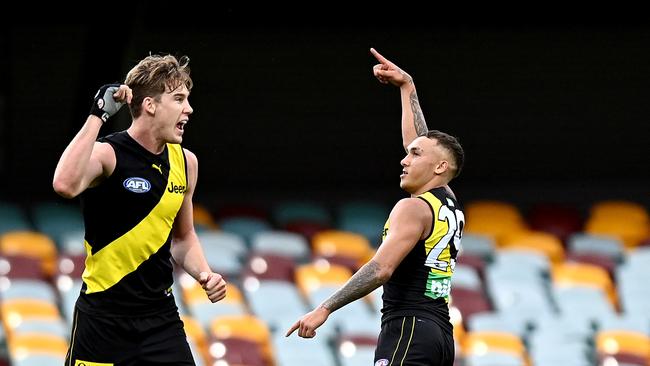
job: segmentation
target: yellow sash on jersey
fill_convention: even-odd
[[[165,189],[163,195],[158,203],[146,217],[132,229],[94,254],[91,254],[91,245],[85,241],[87,255],[85,263],[85,269],[82,277],[87,286],[86,295],[106,290],[117,283],[124,277],[135,270],[145,261],[165,244],[169,236],[176,216],[183,202],[184,194]],[[179,144],[167,144],[170,168],[167,186],[172,182],[186,182],[185,163],[182,148]]]

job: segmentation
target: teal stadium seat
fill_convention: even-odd
[[[623,330],[637,332],[646,334],[650,334],[650,315],[644,316],[637,314],[622,314],[612,313],[614,314],[604,315],[596,320],[596,327],[598,331],[606,331]]]
[[[43,300],[48,302],[57,303],[58,297],[54,288],[49,283],[42,280],[34,279],[9,279],[9,281],[5,281],[1,287],[0,285],[0,296],[3,300],[12,299],[24,299],[26,298]]]
[[[57,366],[65,364],[65,355],[38,354],[31,354],[24,357],[20,357],[13,360],[11,366]]]
[[[245,239],[239,234],[235,232],[230,232],[207,230],[197,233],[202,246],[205,257],[211,269],[223,275],[231,277],[238,277],[242,269],[244,259],[248,251]]]
[[[58,248],[61,248],[64,237],[67,234],[84,230],[84,226],[82,214],[79,207],[68,204],[64,204],[53,202],[43,202],[34,205],[31,211],[35,229],[38,231],[47,235],[54,240]]]
[[[25,212],[25,210],[18,205],[6,202],[0,202],[0,235],[9,231],[13,231],[34,230]]]
[[[525,362],[521,358],[511,354],[503,352],[490,352],[483,354],[475,354],[469,355],[465,357],[465,366],[526,366]]]
[[[463,233],[460,246],[459,257],[461,258],[465,255],[475,255],[487,260],[491,260],[495,252],[496,245],[492,237],[485,235],[467,233]]]
[[[258,254],[269,254],[289,257],[295,260],[305,260],[309,259],[311,252],[310,246],[305,237],[299,234],[287,231],[281,231],[264,231],[256,233],[251,240],[251,247],[252,251]]]
[[[318,203],[311,201],[286,201],[275,205],[272,211],[272,219],[279,227],[283,228],[287,225],[296,222],[307,222],[325,225],[331,225],[333,220],[330,213],[326,207]]]
[[[84,237],[85,233],[84,230],[76,230],[74,231],[68,231],[62,234],[59,244],[59,247],[62,254],[73,255],[77,255],[86,254],[85,241]]]
[[[272,335],[272,340],[276,353],[277,364],[284,366],[331,366],[337,364],[333,351],[324,337],[320,334],[307,342],[295,334],[286,338],[282,331]]]
[[[21,334],[25,335],[34,334],[48,334],[65,339],[67,339],[70,335],[70,330],[69,325],[72,324],[67,322],[62,318],[58,319],[50,319],[46,320],[34,319],[30,319],[23,321],[12,330],[12,335]]]
[[[249,277],[244,282],[243,286],[245,295],[251,310],[256,317],[266,322],[272,332],[284,333],[298,319],[310,310],[306,305],[296,287],[294,283],[277,280],[268,280]]]
[[[585,233],[577,233],[568,237],[568,246],[569,252],[577,254],[597,254],[606,256],[618,261],[623,259],[625,252],[623,241],[613,237],[597,235]]]
[[[372,246],[377,247],[381,244],[381,236],[384,225],[391,210],[384,205],[375,202],[365,201],[354,201],[344,203],[339,206],[337,215],[338,219],[338,223],[337,228],[344,231],[351,231],[363,235],[368,239]]]
[[[622,310],[624,314],[640,317],[647,317],[650,312],[650,286],[647,285],[650,283],[650,270],[648,267],[648,262],[630,260],[617,268],[616,272],[617,290],[620,297]],[[629,255],[634,258],[634,251]]]
[[[236,234],[243,238],[248,247],[250,246],[251,240],[257,233],[272,230],[271,224],[267,221],[263,219],[254,217],[238,216],[240,217],[232,217],[224,218],[218,221],[218,226],[222,231]]]
[[[471,315],[467,321],[467,327],[469,331],[490,331],[505,332],[517,335],[522,338],[526,337],[529,330],[529,325],[525,322],[520,321],[515,317],[511,317],[508,313],[488,312],[484,312]]]
[[[377,342],[377,337],[357,337],[341,336],[338,340],[336,346],[338,346],[337,355],[341,366],[361,366],[372,365],[374,361],[374,355]]]
[[[460,287],[465,288],[476,290],[483,288],[482,282],[477,270],[473,267],[461,264],[457,264],[454,269],[454,272],[452,278],[452,288]]]

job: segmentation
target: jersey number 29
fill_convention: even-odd
[[[449,266],[453,272],[455,261],[450,255],[448,247],[452,241],[456,252],[458,251],[465,219],[463,211],[454,208],[453,201],[447,200],[449,205],[441,205],[438,211],[437,220],[443,222],[447,221],[447,231],[443,237],[438,241],[430,251],[425,261],[425,265],[444,272],[448,272]],[[446,248],[447,250],[446,255],[442,255]]]

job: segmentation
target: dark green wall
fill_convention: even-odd
[[[585,26],[557,25],[397,27],[347,27],[214,24],[196,21],[192,27],[176,27],[161,19],[156,22],[128,21],[114,37],[87,24],[4,26],[0,42],[3,70],[0,165],[4,199],[54,198],[50,184],[57,159],[84,119],[92,96],[101,84],[120,80],[136,61],[153,51],[190,55],[195,87],[190,99],[195,111],[186,131],[184,145],[198,154],[200,166],[200,178],[197,196],[222,198],[245,197],[249,199],[312,194],[339,198],[368,195],[400,196],[398,184],[401,157],[399,90],[377,83],[370,71],[374,61],[367,49],[374,46],[414,76],[428,125],[458,135],[466,150],[466,168],[454,185],[468,198],[493,196],[530,202],[548,197],[554,200],[584,202],[608,196],[630,198],[646,202],[650,185],[650,150],[647,145],[650,110],[650,28],[639,26]],[[128,127],[126,111],[106,128],[106,132]]]

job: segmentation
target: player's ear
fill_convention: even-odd
[[[151,114],[155,114],[156,107],[156,103],[152,97],[145,97],[142,102],[142,109],[147,112]]]
[[[449,169],[449,165],[448,161],[444,160],[441,160],[436,166],[434,170],[436,174],[442,174]]]

